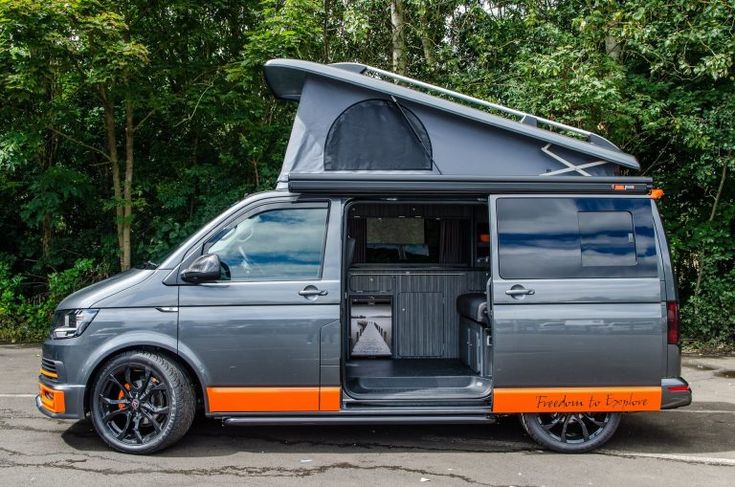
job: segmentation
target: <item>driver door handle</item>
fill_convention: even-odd
[[[301,296],[307,297],[314,296],[325,296],[329,293],[327,289],[321,290],[313,286],[308,286],[297,293]]]

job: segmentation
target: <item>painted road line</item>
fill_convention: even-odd
[[[700,464],[716,466],[722,466],[735,467],[735,458],[723,458],[688,455],[668,454],[646,453],[639,453],[617,450],[609,450],[603,449],[598,453],[630,458],[647,458],[665,460],[675,461],[693,464]]]
[[[705,414],[735,414],[735,410],[699,410],[677,409],[673,409],[669,410],[662,410],[662,412],[669,413],[684,413]]]

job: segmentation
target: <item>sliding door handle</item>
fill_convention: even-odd
[[[509,289],[505,291],[505,294],[514,297],[518,296],[533,295],[535,294],[535,290],[526,288],[520,285],[515,285]]]
[[[324,296],[328,294],[328,290],[320,290],[318,289],[310,290],[305,289],[298,292],[298,294],[302,296]]]
[[[312,285],[309,285],[297,293],[301,296],[309,298],[310,297],[326,296],[328,294],[328,290],[325,289],[321,290],[316,287]]]

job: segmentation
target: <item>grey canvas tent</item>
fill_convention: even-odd
[[[562,188],[573,182],[588,180],[602,183],[621,181],[619,168],[640,169],[637,160],[601,136],[361,64],[345,63],[326,65],[301,60],[275,59],[265,65],[265,79],[277,98],[300,102],[277,186],[301,190],[319,186],[316,182],[339,181],[355,190],[363,189],[371,183],[394,181],[396,189],[404,188],[406,182],[431,181],[438,183],[491,181],[547,180]],[[646,189],[650,180],[642,178],[624,178],[635,189]],[[504,116],[489,114],[488,109]]]

